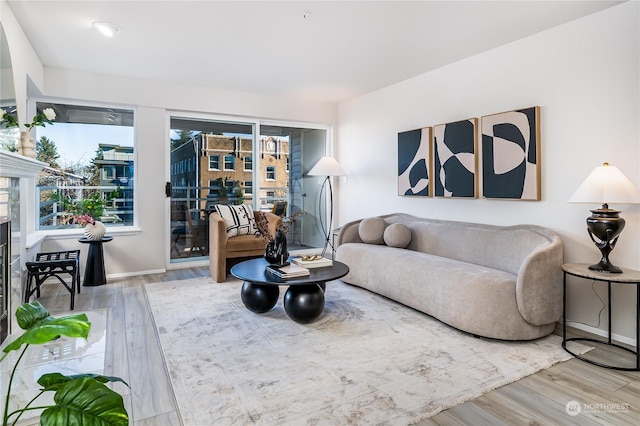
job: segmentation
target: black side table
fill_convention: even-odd
[[[640,341],[640,271],[624,268],[622,273],[607,273],[590,270],[587,263],[571,263],[562,265],[564,275],[563,280],[563,336],[562,347],[569,353],[578,359],[598,366],[617,370],[628,371],[640,371],[640,353],[639,349]],[[608,335],[606,341],[602,340],[587,338],[566,338],[566,287],[567,275],[570,275],[591,280],[607,282],[608,294]],[[611,335],[611,283],[631,285],[636,285],[636,347],[634,351],[625,347],[612,342]],[[636,355],[635,367],[628,367],[609,365],[587,359],[570,351],[566,346],[567,341],[585,341],[609,345],[622,349]]]
[[[83,286],[98,286],[107,283],[104,262],[103,243],[109,242],[113,240],[113,237],[109,236],[105,236],[100,240],[92,240],[85,238],[81,238],[78,240],[80,243],[89,244],[89,248],[85,270]]]

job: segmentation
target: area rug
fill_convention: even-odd
[[[362,289],[336,281],[327,284],[325,310],[317,321],[307,325],[295,323],[287,317],[282,304],[285,287],[281,287],[280,299],[272,311],[259,315],[246,310],[240,298],[241,281],[218,284],[207,278],[146,284],[146,291],[183,422],[188,426],[213,425],[404,425],[413,423],[572,357],[561,348],[561,337],[553,335],[531,342],[506,342],[474,337],[446,325],[424,314]],[[582,354],[587,348],[575,343],[572,349]]]

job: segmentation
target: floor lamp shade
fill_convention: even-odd
[[[344,170],[340,165],[334,157],[324,156],[316,163],[308,173],[309,176],[344,176],[347,174]]]
[[[622,273],[621,269],[609,262],[609,254],[614,248],[625,225],[625,220],[619,216],[620,211],[609,208],[608,203],[634,204],[640,202],[640,194],[633,184],[617,167],[605,163],[595,168],[569,199],[568,202],[602,204],[601,209],[591,210],[592,215],[587,218],[587,230],[592,240],[601,252],[602,256],[600,262],[589,267],[593,270],[611,273]]]
[[[325,237],[325,241],[322,256],[325,256],[327,248],[330,244],[330,239],[333,215],[333,193],[331,179],[332,176],[344,176],[347,174],[334,157],[324,156],[314,165],[308,173],[309,176],[325,176],[320,193],[320,201],[325,189],[328,185],[330,211],[328,223],[326,228],[322,220],[321,207],[322,203],[318,202],[319,210],[320,225]]]

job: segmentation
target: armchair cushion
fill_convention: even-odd
[[[215,207],[216,211],[224,221],[226,226],[226,232],[228,237],[233,237],[243,235],[254,235],[258,233],[253,210],[251,205],[241,204],[243,205],[233,205],[217,204]]]

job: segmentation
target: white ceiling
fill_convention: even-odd
[[[324,1],[307,2],[287,1],[97,1],[24,0],[7,2],[45,66],[243,91],[275,93],[309,100],[339,102],[386,86],[620,3],[616,1]],[[93,21],[109,21],[122,29],[109,40],[92,29]]]

